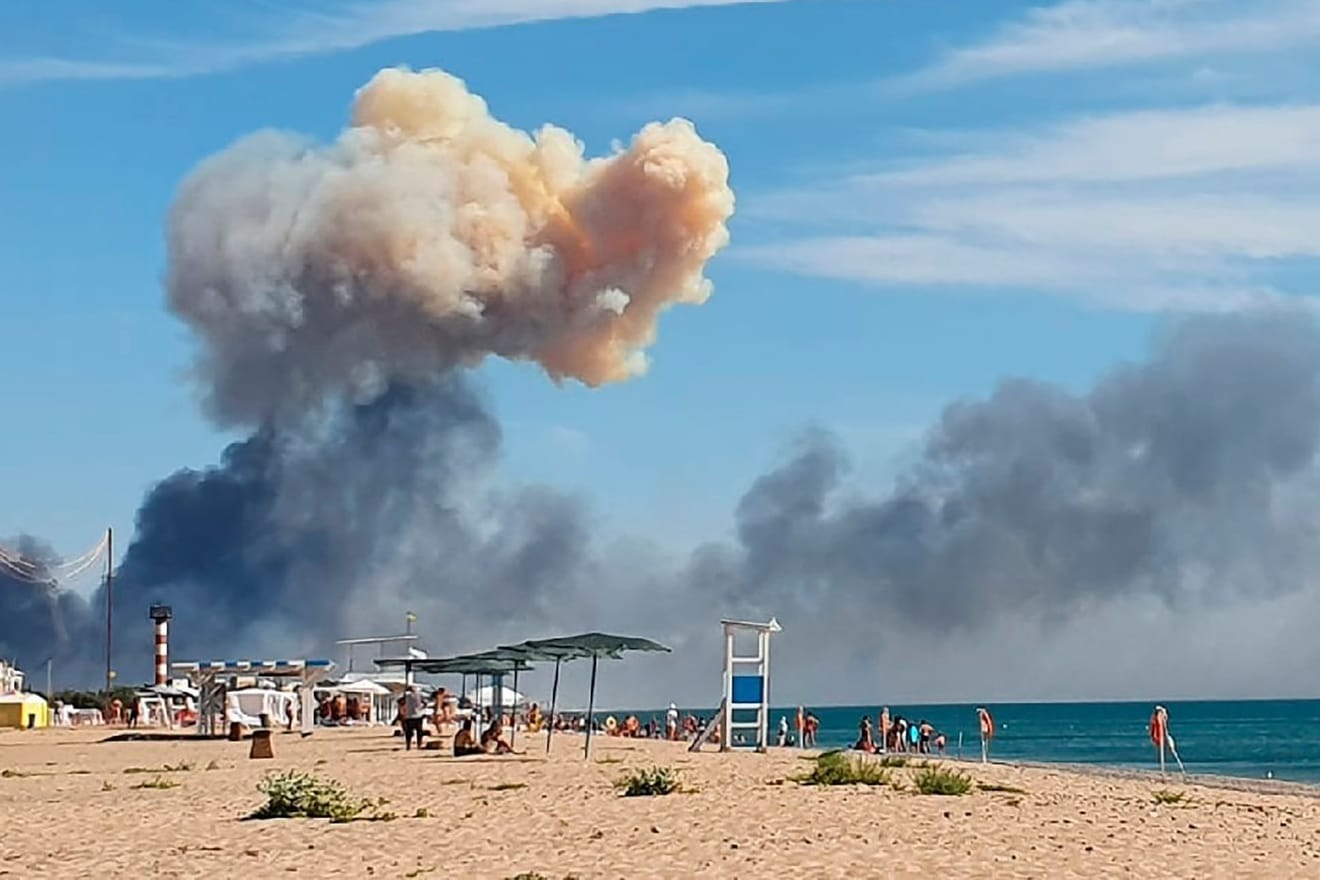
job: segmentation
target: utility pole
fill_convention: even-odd
[[[106,586],[106,631],[105,654],[105,689],[108,697],[112,689],[114,675],[112,665],[112,622],[113,592],[113,528],[107,528]]]

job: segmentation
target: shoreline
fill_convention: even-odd
[[[1056,770],[1090,776],[1157,783],[1196,785],[1202,787],[1262,794],[1294,794],[1299,796],[1320,798],[1320,782],[1302,782],[1277,778],[1271,779],[1210,773],[1183,773],[1172,769],[1162,776],[1158,770],[1103,763],[1061,762],[1024,759],[991,759],[987,766],[974,757],[959,758],[949,754],[878,753],[867,754],[845,746],[800,748],[792,746],[772,746],[770,751],[813,757],[827,752],[838,751],[868,760],[901,757],[910,763],[931,762],[946,762],[959,767],[995,766],[1041,770]],[[672,742],[664,739],[645,739],[611,738],[600,732],[593,734],[593,745],[599,740],[611,739],[622,742]],[[556,738],[563,736],[581,738],[581,731],[556,731]],[[702,753],[717,753],[716,746],[708,746]],[[675,743],[686,748],[690,741]]]
[[[1205,788],[1265,795],[1290,795],[1320,799],[1320,784],[1276,779],[1259,779],[1218,774],[1184,773],[1173,771],[1163,774],[1156,770],[1091,763],[991,759],[987,764],[973,758],[959,758],[955,756],[902,753],[866,753],[848,748],[817,748],[773,747],[773,751],[795,754],[801,758],[813,757],[830,752],[839,752],[868,761],[880,762],[888,758],[903,758],[909,767],[924,763],[945,764],[962,769],[982,767],[1063,772],[1083,776],[1166,785],[1188,785]]]

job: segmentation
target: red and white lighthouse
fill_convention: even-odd
[[[155,685],[167,685],[169,680],[168,667],[168,630],[169,622],[172,617],[172,610],[168,605],[154,604],[150,607],[149,616],[155,623]]]

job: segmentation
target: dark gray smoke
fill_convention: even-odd
[[[345,408],[332,418],[304,421],[295,428],[266,429],[226,449],[218,466],[201,471],[181,470],[151,490],[137,513],[136,532],[115,577],[115,664],[122,681],[141,681],[151,674],[149,604],[165,601],[176,612],[170,649],[174,660],[237,656],[326,656],[335,638],[400,632],[405,609],[420,615],[432,644],[468,644],[471,631],[522,639],[553,616],[555,601],[571,601],[587,567],[588,530],[577,501],[539,486],[504,492],[490,479],[499,455],[501,432],[469,385],[453,377],[423,386],[394,386],[370,404]],[[54,637],[52,603],[55,595],[74,629],[69,640],[87,684],[103,675],[103,587],[89,605],[73,594],[6,584],[5,616],[0,626],[0,647],[33,666]]]
[[[304,422],[296,429],[266,430],[227,448],[220,466],[202,472],[182,470],[157,485],[138,512],[136,534],[119,570],[116,605],[142,617],[151,601],[170,602],[177,618],[172,648],[176,658],[228,656],[233,653],[325,654],[334,638],[402,631],[404,609],[423,615],[429,636],[441,643],[467,626],[496,631],[513,614],[525,625],[536,625],[553,597],[571,594],[586,557],[587,531],[575,501],[542,488],[500,494],[489,480],[500,446],[500,430],[467,384],[455,378],[421,387],[394,386],[372,403],[348,408],[331,419]],[[126,628],[142,630],[135,619]]]
[[[0,566],[0,656],[28,670],[35,676],[39,666],[52,659],[63,675],[77,680],[87,676],[94,667],[94,657],[83,640],[88,632],[92,616],[87,603],[75,594],[60,590],[51,585],[32,582],[52,577],[52,567],[63,561],[48,543],[29,535],[21,535],[0,541],[0,545],[16,554],[23,564],[24,577],[14,577],[13,570]]]
[[[756,481],[737,506],[737,548],[706,547],[694,562],[694,578],[735,606],[758,606],[768,613],[822,615],[845,626],[861,617],[873,630],[875,613],[937,632],[977,625],[1002,614],[1063,617],[1126,595],[1156,595],[1170,603],[1210,602],[1239,592],[1273,594],[1301,587],[1316,564],[1315,457],[1320,431],[1320,334],[1309,315],[1285,310],[1277,313],[1200,317],[1180,323],[1158,341],[1149,362],[1117,369],[1084,395],[1030,380],[1004,380],[988,400],[952,403],[926,438],[920,458],[887,494],[868,498],[847,488],[845,454],[826,433],[812,433],[791,460]]]
[[[371,404],[343,408],[336,416],[263,432],[230,447],[216,469],[177,472],[148,494],[116,586],[120,646],[142,644],[136,660],[120,656],[121,677],[145,678],[150,665],[147,606],[158,599],[175,605],[174,657],[325,653],[336,636],[397,630],[404,609],[422,614],[431,648],[467,650],[535,635],[601,626],[651,635],[680,649],[665,666],[715,694],[719,616],[780,617],[790,633],[776,655],[789,675],[853,663],[874,669],[878,654],[923,640],[946,656],[961,649],[943,636],[961,632],[974,641],[1010,631],[1020,645],[1043,621],[1075,634],[1082,621],[1113,621],[1144,602],[1203,612],[1189,620],[1211,621],[1230,608],[1290,608],[1316,567],[1315,458],[1320,436],[1320,331],[1306,314],[1278,312],[1191,318],[1169,326],[1144,363],[1119,367],[1084,394],[1025,380],[1007,380],[987,399],[954,402],[930,431],[918,458],[885,493],[851,484],[845,452],[824,430],[803,437],[797,453],[753,483],[736,508],[734,541],[704,545],[678,570],[645,543],[610,547],[597,540],[578,502],[544,487],[501,492],[496,475],[500,431],[470,388],[456,377],[426,386],[395,386]],[[0,644],[33,665],[52,606],[38,592],[7,589]],[[80,656],[93,671],[102,646],[96,614],[66,595],[66,616],[86,622]],[[957,681],[959,676],[933,671],[936,681]]]

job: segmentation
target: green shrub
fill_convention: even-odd
[[[882,758],[878,762],[881,767],[890,768],[902,768],[908,765],[908,760],[905,756],[899,755],[887,755]]]
[[[258,784],[259,791],[267,797],[267,802],[250,815],[251,819],[296,818],[325,818],[337,822],[347,822],[359,818],[370,806],[369,802],[352,796],[340,785],[330,780],[319,779],[310,774],[291,771],[269,775]]]
[[[919,792],[924,795],[958,796],[968,794],[972,788],[972,781],[970,777],[958,771],[936,766],[927,766],[914,775],[913,782]]]
[[[680,786],[676,772],[670,768],[655,767],[632,772],[621,779],[616,785],[626,797],[667,795],[679,790]]]
[[[1185,798],[1185,793],[1167,790],[1158,790],[1153,793],[1154,802],[1158,804],[1177,804],[1183,802]]]
[[[852,757],[840,751],[824,752],[817,757],[810,773],[798,777],[794,780],[802,784],[828,786],[841,785],[888,785],[893,781],[889,771],[878,763],[858,757]]]

